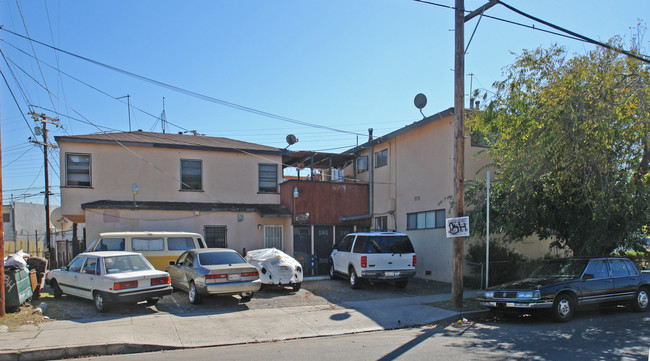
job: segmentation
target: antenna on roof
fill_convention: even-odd
[[[165,97],[163,97],[163,110],[161,114],[161,119],[162,131],[163,135],[165,133],[166,123],[165,103]]]
[[[423,114],[422,109],[426,106],[427,102],[427,99],[425,95],[421,93],[420,93],[416,95],[414,99],[414,105],[419,109],[421,114],[422,114],[423,118],[425,118],[427,117]]]

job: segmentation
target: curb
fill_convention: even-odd
[[[0,361],[30,361],[51,360],[89,356],[102,356],[116,354],[128,354],[179,349],[182,347],[141,344],[105,344],[103,345],[73,346],[56,348],[40,349],[35,350],[0,352]]]

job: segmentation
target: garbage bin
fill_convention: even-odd
[[[15,312],[19,310],[20,306],[28,300],[32,295],[32,291],[29,272],[25,269],[5,268],[5,312]]]

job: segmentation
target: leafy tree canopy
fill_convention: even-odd
[[[495,83],[497,93],[484,110],[471,113],[468,118],[468,126],[473,133],[487,135],[481,138],[490,144],[488,150],[496,173],[491,185],[490,232],[500,234],[511,241],[534,235],[543,239],[555,236],[554,246],[571,249],[576,255],[591,255],[608,254],[620,246],[637,248],[650,221],[650,174],[648,168],[650,157],[650,76],[648,64],[606,49],[599,48],[584,55],[568,56],[565,49],[555,46],[550,48],[524,52],[505,71],[505,80]],[[466,198],[474,230],[485,230],[485,181],[468,182]],[[620,38],[609,42],[620,47]]]

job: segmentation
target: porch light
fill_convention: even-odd
[[[299,196],[299,191],[297,187],[298,186],[294,187],[293,193],[293,197],[296,198],[300,197]]]

